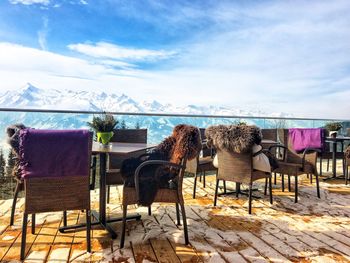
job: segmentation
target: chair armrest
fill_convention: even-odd
[[[313,148],[307,148],[303,151],[302,160],[302,169],[304,169],[305,161],[306,154],[314,152],[320,153],[323,152],[319,149]]]
[[[146,161],[139,165],[135,171],[134,177],[135,183],[136,196],[137,202],[139,199],[139,174],[142,168],[143,168],[146,166],[159,164],[160,165],[164,165],[180,169],[185,169],[185,165],[181,165],[167,161],[161,160],[149,160],[151,161]]]
[[[284,161],[285,161],[286,155],[286,151],[287,153],[288,148],[280,144],[276,145],[273,145],[269,147],[268,151],[271,153],[271,150],[274,148],[283,149],[283,159],[280,160],[280,159],[277,160]]]

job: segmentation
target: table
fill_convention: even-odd
[[[110,222],[122,221],[122,217],[116,218],[112,218],[107,220],[106,215],[106,170],[107,154],[110,154],[123,156],[140,151],[143,151],[157,146],[153,144],[137,143],[121,143],[117,142],[109,143],[109,147],[106,147],[97,142],[93,142],[92,150],[92,154],[99,154],[100,172],[100,180],[99,187],[100,185],[99,202],[99,211],[91,211],[92,215],[97,221],[92,222],[92,225],[101,225],[104,229],[108,231],[112,239],[116,239],[117,235],[113,229],[109,225]],[[78,224],[76,225],[68,226],[59,228],[62,233],[66,230],[79,228],[87,226],[84,224]],[[133,219],[139,219],[142,217],[138,214],[134,215],[131,215],[127,217],[128,220]]]
[[[332,143],[332,176],[324,179],[325,180],[333,179],[340,178],[336,176],[336,162],[337,144],[339,142],[344,143],[344,141],[350,141],[350,137],[348,136],[344,137],[340,136],[336,137],[326,137],[326,142],[328,142]]]

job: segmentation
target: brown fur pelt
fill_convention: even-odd
[[[176,126],[173,131],[172,135],[163,140],[152,152],[141,156],[138,158],[131,158],[124,160],[121,169],[121,173],[124,180],[124,185],[130,187],[134,187],[134,173],[137,167],[143,162],[149,160],[165,160],[173,163],[180,164],[183,159],[193,159],[198,155],[201,149],[201,142],[199,130],[197,127],[182,124]],[[174,188],[177,186],[176,177],[179,171],[176,169],[170,169],[165,165],[147,165],[140,171],[139,200],[138,201],[140,205],[149,206],[153,201],[159,188]]]
[[[243,153],[247,152],[251,150],[253,145],[261,143],[262,136],[261,131],[257,126],[249,125],[219,125],[215,126],[210,126],[205,130],[205,134],[207,138],[207,142],[208,146],[212,146],[217,149],[235,152],[236,153]]]
[[[348,146],[345,151],[344,154],[346,159],[350,160],[350,146]]]
[[[14,166],[12,170],[12,175],[19,180],[21,179],[21,174],[19,162],[19,145],[20,141],[19,136],[20,130],[28,128],[25,125],[21,124],[14,124],[6,128],[6,132],[8,137],[7,139],[7,143],[11,146],[11,150],[14,154]]]

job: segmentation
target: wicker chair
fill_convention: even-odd
[[[296,153],[293,149],[292,145],[288,138],[288,129],[279,129],[278,131],[279,139],[283,145],[279,145],[271,146],[269,150],[279,149],[279,151],[283,153],[282,156],[283,158],[279,160],[279,167],[273,171],[281,174],[282,178],[282,191],[284,191],[284,175],[286,174],[288,177],[288,190],[291,191],[291,181],[290,177],[293,176],[295,177],[295,203],[299,202],[298,201],[298,176],[305,174],[310,175],[310,180],[312,184],[312,175],[314,175],[316,179],[317,196],[320,198],[319,182],[319,178],[317,170],[317,157],[321,152],[321,150],[317,149],[308,148],[303,151],[303,153]]]
[[[121,237],[120,244],[120,248],[124,247],[125,234],[127,213],[127,209],[128,205],[137,204],[139,199],[139,178],[140,170],[146,166],[151,165],[164,165],[170,168],[177,168],[179,171],[175,180],[176,182],[177,188],[173,189],[167,188],[162,188],[158,189],[154,202],[169,203],[174,203],[176,208],[177,224],[180,225],[180,216],[179,205],[180,205],[183,222],[185,243],[186,245],[189,244],[189,240],[188,236],[186,214],[184,205],[184,201],[182,191],[182,185],[183,179],[186,163],[186,158],[182,159],[182,160],[180,165],[166,161],[162,161],[158,160],[147,161],[143,163],[136,169],[135,174],[135,187],[123,187],[123,199],[122,203],[123,207],[123,216]]]
[[[277,141],[277,129],[261,129],[262,137],[264,139],[275,141]],[[268,144],[264,144],[263,147],[265,149],[270,149],[268,148],[273,145]]]
[[[198,157],[187,162],[186,167],[186,172],[194,175],[194,179],[193,198],[195,198],[196,194],[197,178],[199,173],[199,178],[201,182],[203,176],[203,186],[205,189],[206,183],[206,172],[217,171],[217,169],[213,164],[213,149],[206,146],[205,141],[205,129],[201,128],[199,128],[202,142],[202,157],[200,157],[200,155],[196,156]]]
[[[145,153],[144,151],[140,151],[131,155],[123,156],[109,155],[108,160],[106,175],[107,195],[107,203],[111,202],[110,201],[110,185],[123,185],[123,181],[120,172],[120,168],[123,161],[128,158],[133,157],[139,156],[141,154]],[[147,143],[147,129],[115,129],[114,134],[110,142],[138,143]]]
[[[91,227],[90,204],[89,173],[91,156],[92,140],[92,134],[87,131],[81,130],[70,131],[40,130],[26,130],[21,132],[21,165],[21,174],[24,179],[25,195],[25,202],[23,218],[21,249],[20,257],[22,261],[25,257],[25,252],[28,215],[32,213],[32,233],[35,233],[35,213],[74,210],[85,210],[87,230],[86,236],[87,242],[87,251],[91,253],[91,246],[90,235]]]
[[[344,157],[345,161],[345,182],[346,186],[348,184],[349,176],[350,159],[350,146],[348,146],[344,154],[345,154],[345,159]]]
[[[272,204],[273,200],[272,199],[271,173],[261,172],[263,171],[254,170],[252,164],[252,153],[236,153],[230,152],[223,150],[217,150],[218,162],[218,169],[216,181],[216,185],[214,199],[214,206],[216,206],[218,193],[219,183],[220,180],[227,181],[231,181],[236,183],[236,197],[240,193],[239,188],[242,183],[249,185],[249,209],[248,207],[249,214],[251,214],[252,198],[252,185],[254,181],[264,178],[269,181],[269,187],[270,203]],[[265,183],[265,195],[267,191],[266,182]]]

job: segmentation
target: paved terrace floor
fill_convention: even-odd
[[[268,196],[258,193],[263,199],[253,201],[253,215],[247,215],[247,198],[241,195],[238,200],[235,196],[219,197],[217,208],[212,207],[215,176],[208,176],[206,189],[198,183],[197,198],[192,200],[193,178],[187,178],[184,183],[186,207],[190,240],[190,246],[184,246],[182,227],[176,225],[175,209],[173,205],[153,205],[152,209],[153,215],[148,217],[146,208],[135,209],[142,214],[142,220],[138,222],[128,222],[127,227],[126,248],[119,250],[119,238],[112,241],[104,230],[93,228],[92,254],[85,253],[85,231],[79,231],[67,234],[62,234],[56,230],[62,224],[61,213],[37,214],[37,235],[30,234],[30,222],[27,233],[27,253],[26,262],[119,262],[282,262],[350,262],[350,202],[349,187],[344,186],[343,181],[321,182],[321,199],[317,199],[315,184],[311,185],[305,176],[300,186],[300,199],[298,204],[294,204],[293,193],[282,192],[280,179],[273,187],[274,205],[269,205]],[[16,215],[16,221],[13,227],[8,226],[11,200],[0,201],[0,262],[18,261],[20,250],[22,211],[24,200],[20,198]],[[121,188],[113,187],[111,204],[107,207],[110,214],[121,214],[121,209],[119,200]],[[78,211],[69,213],[69,224],[84,221],[84,213]],[[93,207],[97,209],[98,191],[92,193]],[[121,228],[120,222],[113,225],[118,232]],[[258,182],[259,188],[263,189],[263,182]]]

